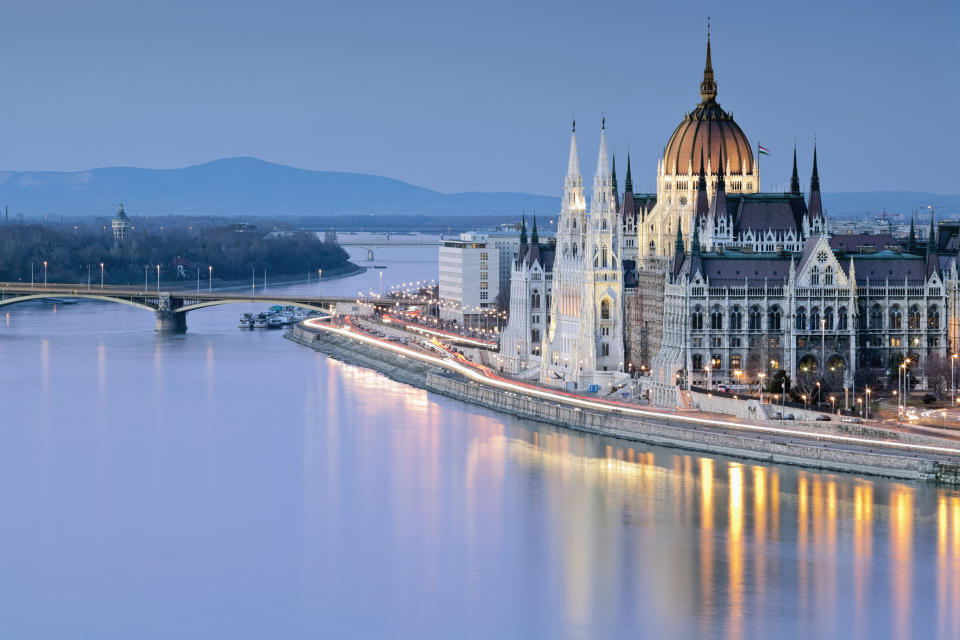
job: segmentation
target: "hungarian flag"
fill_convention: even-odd
[[[758,144],[758,153],[761,155],[768,155],[769,157],[769,150],[761,145]]]

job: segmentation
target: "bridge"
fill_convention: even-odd
[[[0,307],[28,301],[62,297],[99,300],[127,305],[153,312],[156,317],[156,330],[162,332],[186,332],[186,312],[207,307],[235,303],[264,303],[296,306],[327,313],[331,312],[337,303],[355,303],[358,298],[334,297],[289,296],[266,294],[255,295],[236,292],[206,292],[165,290],[149,290],[142,288],[118,286],[84,287],[73,284],[34,284],[14,283],[0,283]],[[370,304],[377,306],[394,306],[395,300],[371,300]]]
[[[386,232],[381,233],[373,232],[337,232],[337,243],[344,247],[359,247],[367,250],[367,258],[370,262],[375,260],[375,250],[384,247],[437,247],[442,239],[440,235],[423,234],[418,232],[408,233]]]

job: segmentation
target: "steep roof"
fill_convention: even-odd
[[[758,193],[754,194],[727,194],[727,208],[734,220],[734,232],[744,232],[749,229],[759,232],[768,230],[781,231],[795,230],[799,233],[802,229],[802,221],[807,210],[802,195],[785,193]]]
[[[845,234],[832,236],[829,241],[831,249],[842,251],[846,253],[860,253],[862,249],[867,248],[881,250],[891,247],[899,247],[900,243],[895,237],[889,234]]]

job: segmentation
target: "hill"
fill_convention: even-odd
[[[122,201],[132,215],[253,215],[408,214],[470,216],[475,215],[518,215],[521,211],[553,214],[559,210],[560,196],[545,196],[522,193],[494,193],[472,192],[445,194],[386,177],[358,173],[304,170],[250,158],[228,158],[179,169],[162,170],[118,167],[72,172],[0,172],[0,206],[7,205],[12,212],[32,216],[48,214],[69,216],[84,215],[111,215]],[[919,192],[876,191],[824,194],[824,205],[831,216],[844,217],[878,213],[882,211],[906,213],[933,203],[945,215],[955,215],[960,209],[960,197]]]

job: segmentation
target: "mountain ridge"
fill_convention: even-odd
[[[560,197],[516,192],[474,192],[444,193],[388,177],[354,172],[309,170],[246,157],[232,157],[174,169],[152,169],[116,166],[69,172],[47,171],[0,171],[0,204],[7,204],[12,212],[32,216],[47,214],[79,216],[86,215],[111,215],[122,201],[132,215],[317,215],[342,214],[507,215],[538,211],[551,215],[559,210]],[[960,210],[960,195],[945,195],[913,191],[825,192],[823,200],[829,214],[850,215],[885,210],[907,212],[933,203],[939,210]]]

